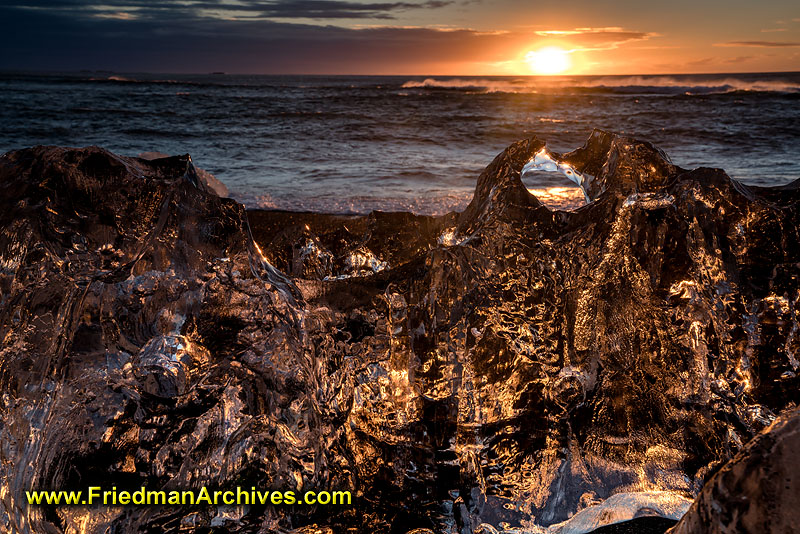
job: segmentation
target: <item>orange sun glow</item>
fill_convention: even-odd
[[[525,61],[533,72],[540,75],[553,75],[562,73],[570,67],[571,63],[568,52],[560,48],[554,47],[547,47],[537,50],[528,52],[525,57]]]

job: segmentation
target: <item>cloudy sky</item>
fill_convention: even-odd
[[[795,0],[625,0],[621,1],[413,0],[390,1],[330,0],[36,0],[29,2],[0,0],[0,70],[110,70],[119,72],[250,73],[505,75],[531,74],[530,53],[543,49],[560,51],[568,60],[567,74],[619,74],[800,71],[800,4]]]

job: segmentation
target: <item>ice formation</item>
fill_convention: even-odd
[[[572,169],[591,202],[576,211],[551,211],[528,192],[519,177],[546,145],[536,137],[512,144],[480,174],[473,200],[463,213],[434,217],[376,212],[364,217],[251,210],[210,192],[186,157],[143,159],[119,157],[101,149],[32,148],[0,157],[0,421],[0,531],[27,534],[46,532],[167,532],[216,528],[238,533],[302,532],[530,532],[587,528],[647,513],[677,518],[687,500],[698,496],[711,475],[786,410],[800,401],[797,372],[800,244],[799,184],[769,189],[742,186],[717,169],[681,170],[650,144],[597,130],[584,147],[564,155],[550,154],[537,164]],[[353,507],[38,507],[25,504],[24,490],[110,483],[123,487],[254,486],[287,490],[350,489],[356,498]],[[714,492],[698,502],[733,506]],[[800,508],[786,506],[783,519],[797,521]],[[794,472],[791,457],[781,467]]]

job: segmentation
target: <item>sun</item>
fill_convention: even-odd
[[[565,71],[570,67],[571,63],[568,52],[557,47],[548,47],[537,50],[528,52],[524,58],[533,72],[540,75],[552,75],[559,74]]]

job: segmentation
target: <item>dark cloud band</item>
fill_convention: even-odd
[[[70,0],[38,0],[33,2],[5,4],[7,8],[44,11],[71,17],[94,18],[110,14],[127,13],[131,19],[150,18],[177,15],[184,17],[208,17],[210,13],[218,14],[218,18],[237,17],[247,18],[316,19],[361,19],[365,18],[382,19],[393,18],[396,12],[417,9],[433,9],[445,7],[451,4],[451,0],[430,0],[423,2],[374,2],[366,3],[342,0],[289,0],[267,1],[253,0],[233,3],[211,0],[188,1],[179,3],[137,0],[92,0],[85,2]]]
[[[746,47],[771,48],[800,47],[800,42],[763,41],[731,41],[733,42],[718,43],[714,46],[727,47]]]

